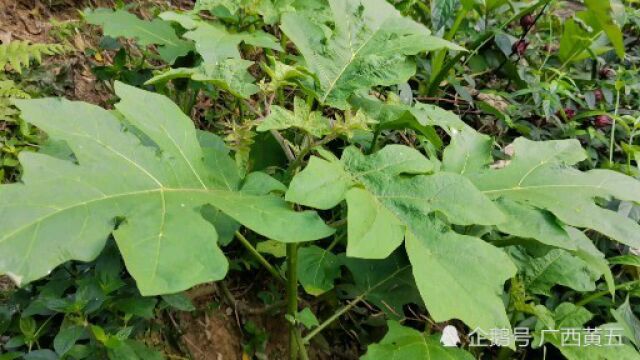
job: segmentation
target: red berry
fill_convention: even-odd
[[[576,116],[576,111],[574,109],[570,108],[565,108],[564,110],[565,116],[566,114],[567,119],[571,119]]]
[[[571,120],[576,114],[576,112],[574,109],[570,108],[567,107],[562,110],[567,120]],[[560,118],[562,118],[562,113],[560,110],[556,112],[556,116]]]
[[[519,40],[513,44],[512,49],[513,53],[518,54],[518,56],[523,56],[526,51],[529,44],[527,41],[523,40]]]
[[[596,127],[600,128],[608,126],[612,124],[612,120],[609,116],[605,115],[598,115],[595,119],[594,123]]]
[[[600,77],[603,79],[608,79],[614,77],[616,74],[616,72],[612,69],[608,67],[602,67],[599,72]]]
[[[534,25],[535,21],[534,17],[530,14],[528,14],[526,15],[521,17],[520,20],[520,25],[525,29],[529,29],[530,27]]]
[[[598,102],[602,102],[604,99],[604,94],[602,90],[600,89],[596,89],[594,92],[595,100]]]

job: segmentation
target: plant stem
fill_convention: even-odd
[[[295,319],[297,316],[298,306],[297,289],[298,291],[297,280],[298,244],[286,244],[287,260],[287,313],[290,317],[290,319]],[[304,343],[300,343],[299,340],[301,338],[300,331],[295,321],[289,322],[289,358],[292,360],[296,360],[299,353],[304,353],[303,358],[305,358],[306,354]]]
[[[381,131],[379,128],[380,127],[376,127],[369,149],[367,150],[367,154],[372,154],[375,150],[378,139],[380,135]]]
[[[605,295],[610,294],[610,290],[604,290],[592,294],[584,298],[577,302],[576,301],[576,306],[583,306]],[[629,289],[634,286],[640,285],[640,280],[634,280],[632,281],[626,282],[618,285],[614,287],[614,290]]]
[[[341,316],[350,310],[357,305],[360,301],[364,300],[367,295],[388,281],[392,279],[400,273],[408,268],[408,265],[397,269],[390,275],[369,288],[361,294],[346,305],[341,308],[315,328],[311,331],[302,339],[305,344],[309,343],[311,339],[336,320]]]
[[[282,276],[257,250],[239,231],[236,231],[235,235],[243,246],[254,256],[258,262],[262,265],[277,279],[281,282],[286,283],[285,279]]]
[[[613,156],[615,141],[615,136],[616,118],[618,117],[620,101],[620,90],[616,90],[616,101],[613,120],[611,127],[610,141],[609,152],[609,162],[613,164]]]
[[[341,308],[321,324],[315,328],[310,332],[302,339],[305,344],[309,343],[311,339],[322,331],[341,316],[349,311],[361,301],[363,300],[366,294],[362,294],[354,299],[346,305]]]

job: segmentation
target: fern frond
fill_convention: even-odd
[[[26,99],[30,98],[30,95],[20,88],[11,80],[0,80],[0,98]]]
[[[21,73],[23,68],[29,67],[31,60],[35,60],[37,63],[41,63],[43,55],[51,55],[62,54],[67,51],[67,47],[60,44],[32,44],[27,41],[13,41],[7,44],[0,44],[0,69],[4,69],[7,64],[9,64],[15,72]]]
[[[17,116],[19,112],[12,104],[11,99],[26,99],[30,98],[30,95],[20,88],[11,80],[0,80],[0,121],[11,122],[15,122]]]

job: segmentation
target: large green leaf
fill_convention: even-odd
[[[283,15],[281,28],[296,45],[303,56],[309,69],[316,74],[319,81],[318,97],[321,102],[343,109],[348,106],[347,99],[356,91],[378,85],[393,85],[407,81],[416,72],[415,64],[406,56],[443,48],[460,48],[446,41],[430,35],[430,31],[422,25],[404,17],[390,4],[384,0],[329,0],[334,19],[330,27],[318,22],[313,13],[290,12]]]
[[[588,264],[594,272],[604,276],[610,290],[613,291],[614,284],[613,277],[604,256],[583,233],[576,229],[565,225],[552,213],[552,209],[535,205],[536,198],[529,201],[525,198],[512,199],[507,191],[504,196],[495,196],[495,203],[509,219],[497,225],[498,230],[517,237],[533,239],[544,244],[568,250]],[[451,144],[445,149],[443,157],[443,169],[460,173],[469,176],[472,180],[479,174],[484,174],[486,181],[501,181],[502,171],[498,165],[495,170],[489,170],[488,165],[493,161],[491,155],[492,139],[467,128],[460,132],[453,132]],[[571,142],[558,143],[552,142],[542,143],[526,142],[534,145],[535,149],[527,149],[529,156],[536,154],[550,158],[541,164],[534,160],[530,161],[532,169],[526,166],[516,167],[509,176],[522,178],[537,170],[539,166],[547,166],[549,171],[580,173],[565,166],[562,161],[576,162],[584,156],[580,147]],[[548,184],[550,189],[561,192],[566,186],[553,187],[553,184]],[[504,162],[507,167],[513,166],[513,160]],[[583,197],[588,198],[589,187],[585,186],[584,190],[588,192]],[[497,178],[489,180],[489,174],[494,174]],[[572,184],[567,184],[566,188],[571,190]],[[609,172],[613,176],[618,177],[617,173]],[[549,151],[546,153],[540,151],[545,148]],[[514,145],[511,150],[519,151]],[[630,178],[622,178],[633,183]],[[534,192],[531,196],[536,197]]]
[[[462,176],[451,173],[428,174],[434,168],[432,163],[415,149],[398,145],[391,145],[370,156],[365,156],[353,147],[345,149],[341,161],[327,155],[327,159],[312,158],[309,166],[294,178],[286,195],[287,200],[318,208],[331,208],[346,198],[348,209],[348,236],[347,256],[373,259],[386,258],[405,240],[416,283],[431,316],[438,322],[457,317],[472,327],[493,328],[508,328],[509,324],[500,295],[504,281],[515,274],[516,268],[502,251],[477,238],[455,233],[437,217],[436,213],[459,225],[483,224],[488,225],[500,223],[505,219],[498,209]],[[318,189],[328,189],[329,196],[321,197],[316,193]]]
[[[116,38],[118,37],[133,38],[142,46],[155,45],[159,46],[158,51],[165,61],[172,63],[178,57],[187,54],[192,48],[191,44],[180,39],[176,34],[170,23],[157,19],[150,21],[143,20],[125,10],[114,10],[100,8],[95,10],[88,9],[84,13],[85,18],[88,23],[101,26],[103,30],[104,35]]]
[[[485,168],[475,172],[466,174],[475,185],[486,195],[493,199],[504,199],[551,213],[562,222],[575,227],[593,229],[622,243],[635,247],[640,247],[640,227],[632,220],[597,205],[596,200],[613,198],[630,201],[640,201],[640,182],[632,178],[619,173],[607,170],[594,170],[583,172],[571,167],[587,157],[577,140],[568,140],[536,142],[519,137],[512,145],[514,154],[504,167]],[[538,238],[536,227],[531,226],[531,237]]]
[[[25,172],[20,184],[0,185],[0,273],[8,274],[21,285],[46,275],[57,265],[72,259],[89,261],[98,255],[109,235],[113,233],[127,267],[144,295],[178,292],[199,283],[220,279],[227,273],[227,260],[218,247],[216,229],[199,214],[204,204],[213,205],[232,218],[266,237],[285,242],[308,241],[324,237],[334,232],[313,212],[296,213],[280,198],[270,195],[254,195],[229,189],[225,167],[213,168],[206,165],[217,163],[200,146],[193,123],[167,98],[118,83],[115,90],[121,100],[116,106],[120,116],[92,105],[57,99],[30,100],[17,102],[25,120],[45,131],[52,140],[65,142],[74,154],[76,163],[42,154],[24,152],[19,156]]]
[[[461,349],[444,347],[440,343],[438,335],[428,335],[407,327],[403,327],[398,323],[394,321],[389,321],[388,326],[389,330],[385,336],[379,343],[368,346],[367,353],[360,359],[365,360],[411,359],[436,360],[446,359],[459,360],[471,360],[475,358],[469,353]]]

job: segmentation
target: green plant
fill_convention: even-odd
[[[145,345],[141,338],[152,326],[152,320],[156,313],[175,304],[190,304],[188,299],[182,295],[173,295],[159,299],[141,297],[133,282],[125,276],[123,264],[114,243],[110,242],[93,263],[68,263],[52,272],[45,280],[37,281],[13,293],[0,307],[0,332],[8,338],[2,340],[2,347],[6,352],[0,358],[51,359],[160,359],[160,353]],[[182,305],[178,310],[186,310]]]
[[[638,273],[626,269],[638,264],[640,185],[630,164],[637,159],[637,117],[619,112],[628,101],[621,94],[638,90],[620,80],[634,76],[624,69],[598,80],[598,56],[625,56],[621,29],[613,20],[608,2],[586,1],[577,20],[559,24],[544,14],[556,5],[548,0],[517,4],[507,1],[434,1],[430,10],[420,1],[398,2],[404,14],[431,24],[434,30],[449,29],[443,39],[433,35],[426,25],[405,16],[386,0],[272,1],[198,1],[192,12],[165,12],[149,22],[123,10],[85,11],[87,22],[104,26],[105,36],[134,38],[141,46],[154,46],[167,65],[144,85],[175,100],[116,81],[115,92],[120,99],[112,111],[82,103],[53,99],[16,101],[23,118],[49,135],[44,151],[19,156],[24,170],[21,183],[0,186],[0,270],[21,284],[36,280],[68,260],[92,261],[112,235],[142,295],[168,294],[226,277],[229,267],[225,250],[242,246],[245,266],[262,266],[285,291],[290,358],[308,358],[307,349],[341,317],[369,302],[387,319],[388,335],[369,338],[365,357],[468,358],[490,356],[492,351],[472,346],[470,336],[462,336],[463,349],[447,349],[438,342],[443,333],[479,329],[486,340],[502,347],[495,358],[546,356],[546,352],[571,359],[638,359],[637,306],[628,299],[638,297]],[[567,347],[559,331],[570,327],[581,342],[593,335],[586,327],[602,332],[613,327],[623,329],[619,346]],[[459,96],[476,116],[465,117],[423,100],[460,105]],[[262,353],[264,334],[250,325],[245,329],[256,338],[246,349]],[[545,40],[560,41],[557,54],[530,54]],[[521,347],[513,327],[529,331],[535,341]],[[194,120],[207,131],[197,130],[190,117],[204,97],[204,114]],[[471,32],[466,50],[450,41]],[[301,306],[310,297],[329,308]],[[516,21],[520,38],[507,34],[508,27]],[[606,157],[611,169],[592,169]],[[105,81],[119,77],[120,71],[105,72]],[[535,33],[536,26],[547,26],[549,32]],[[426,331],[409,328],[413,320]],[[368,331],[356,322],[360,334]]]
[[[34,60],[40,64],[43,55],[50,55],[63,54],[67,50],[64,45],[56,44],[33,44],[26,41],[17,40],[6,44],[0,44],[0,69],[4,69],[7,64],[10,65],[12,69],[18,73],[20,73],[24,67],[29,67],[30,62]]]

